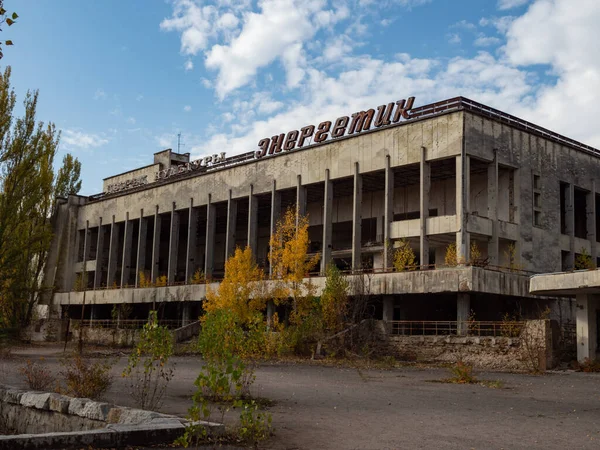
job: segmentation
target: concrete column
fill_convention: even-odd
[[[195,259],[197,244],[198,220],[198,210],[193,207],[193,198],[190,198],[190,205],[188,213],[187,247],[186,254],[186,275],[185,280],[186,284],[190,283],[191,278],[193,277],[197,267]]]
[[[207,214],[206,241],[205,242],[205,276],[207,280],[212,278],[214,267],[214,248],[216,224],[216,206],[211,201],[211,194],[208,195]]]
[[[332,243],[332,215],[333,193],[333,184],[330,178],[330,174],[329,169],[326,169],[325,179],[324,186],[325,184],[323,215],[323,243],[321,265],[321,273],[325,275],[327,264],[331,261]]]
[[[129,281],[130,271],[131,257],[132,239],[133,225],[129,218],[129,212],[127,212],[126,217],[124,233],[124,238],[122,259],[121,282],[121,288],[125,287]]]
[[[180,215],[175,209],[177,204],[173,202],[171,214],[171,221],[169,245],[168,271],[167,276],[169,285],[175,282],[175,278],[177,273],[178,249],[179,239]]]
[[[394,296],[383,296],[383,313],[382,320],[387,323],[384,323],[387,334],[392,334],[393,327],[391,323],[394,318]]]
[[[272,237],[275,233],[278,221],[280,217],[281,209],[281,195],[276,189],[276,182],[274,179],[272,185],[271,202],[271,206],[270,229],[270,234]],[[269,266],[269,276],[272,277],[273,273],[272,261],[270,261]]]
[[[429,240],[427,234],[427,219],[429,216],[429,207],[431,183],[430,165],[426,159],[426,148],[422,147],[421,151],[420,168],[420,266],[429,266]]]
[[[86,220],[86,224],[84,232],[84,241],[83,256],[83,260],[84,264],[87,260],[88,262],[90,252],[91,244],[89,225],[89,221]]]
[[[566,209],[565,214],[566,212],[566,233],[569,237],[570,241],[569,249],[570,249],[568,258],[567,265],[569,269],[574,269],[575,253],[575,237],[574,233],[575,229],[574,220],[574,184],[569,184],[566,193],[567,198],[565,203]]]
[[[467,262],[469,259],[469,251],[470,243],[469,234],[467,231],[467,225],[469,206],[470,180],[470,163],[468,155],[456,156],[456,212],[457,226],[456,241],[457,259],[461,262]]]
[[[394,185],[394,174],[391,168],[390,156],[386,154],[385,171],[384,204],[384,243],[383,258],[384,270],[393,267],[393,250],[390,237],[391,229],[391,224],[393,220]]]
[[[182,306],[182,326],[185,326],[190,323],[190,321],[191,311],[190,313],[191,306],[189,302],[184,302],[180,305]]]
[[[466,293],[457,293],[457,335],[467,335],[468,329],[468,323],[470,312],[470,294]]]
[[[490,265],[499,265],[499,247],[498,224],[497,210],[498,202],[498,172],[497,149],[494,149],[494,160],[488,165],[487,176],[487,185],[488,203],[487,216],[492,222],[492,235],[488,241],[488,260]]]
[[[388,296],[383,296],[383,315],[382,320],[387,321],[393,321],[394,307],[394,297],[390,295],[386,295]]]
[[[248,227],[248,235],[247,244],[251,249],[256,259],[258,249],[257,245],[258,241],[258,197],[254,195],[254,188],[252,184],[250,187],[249,204]]]
[[[597,344],[597,310],[600,306],[598,300],[598,296],[587,294],[578,294],[576,297],[577,304],[576,309],[576,323],[577,345],[577,358],[579,362],[583,362],[586,357],[592,360],[596,360]]]
[[[155,283],[160,274],[159,273],[159,266],[160,240],[162,220],[159,214],[159,208],[157,204],[155,211],[154,218],[153,247],[152,252],[151,282]]]
[[[94,290],[100,287],[101,282],[103,265],[104,263],[103,258],[104,236],[104,230],[102,224],[102,217],[99,218],[98,234],[97,241],[96,264],[96,272],[94,282]]]
[[[362,187],[363,183],[362,176],[359,172],[359,166],[358,162],[355,162],[354,167],[354,177],[353,200],[353,218],[352,241],[352,270],[358,270],[362,268],[362,258],[361,254],[362,246]]]
[[[226,244],[225,261],[234,253],[235,249],[235,243],[236,235],[235,235],[237,219],[237,200],[232,198],[232,190],[229,190],[228,202],[227,207],[227,215],[226,238]]]
[[[148,219],[144,217],[143,208],[140,211],[140,217],[138,234],[137,253],[136,269],[135,278],[135,287],[139,287],[139,280],[140,272],[143,272],[145,269],[146,249],[147,235],[147,231]]]
[[[300,216],[305,216],[306,214],[307,204],[306,187],[302,185],[301,179],[301,175],[297,175],[297,188],[296,211],[296,226],[298,226],[298,220]]]
[[[591,254],[593,266],[597,268],[597,261],[598,253],[597,249],[596,222],[596,200],[595,202],[596,194],[596,184],[595,180],[592,180],[592,189],[590,193],[588,193],[586,200],[587,233],[587,238],[590,242],[591,246]]]
[[[118,226],[115,222],[115,217],[113,214],[112,218],[110,235],[109,256],[107,272],[107,287],[112,287],[112,286],[116,280],[115,280],[117,265],[118,236]]]

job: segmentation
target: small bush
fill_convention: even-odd
[[[412,271],[417,269],[416,258],[415,254],[410,245],[407,239],[403,238],[400,242],[400,245],[394,254],[394,259],[393,264],[396,271],[403,271],[407,270]]]
[[[461,384],[469,384],[477,382],[475,378],[472,373],[473,369],[472,365],[467,364],[460,360],[454,365],[449,369],[453,375],[449,380],[451,382]]]
[[[43,358],[41,358],[39,362],[32,362],[31,360],[27,360],[26,364],[18,369],[30,389],[41,391],[47,390],[55,381],[55,376],[43,363]]]
[[[578,363],[578,370],[588,373],[595,372],[600,372],[600,360],[592,360],[589,358],[585,358],[583,362],[584,363]]]
[[[75,355],[60,361],[64,369],[60,374],[65,379],[65,386],[59,388],[59,391],[71,396],[83,398],[97,399],[108,390],[112,383],[112,376],[109,374],[112,366],[111,362],[92,362],[83,358],[79,355]]]
[[[238,435],[243,441],[256,447],[257,447],[258,443],[268,438],[272,433],[272,417],[270,413],[258,411],[258,406],[253,399],[251,402],[241,405],[240,424],[238,431]]]

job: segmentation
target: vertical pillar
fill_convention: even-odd
[[[137,251],[136,271],[135,276],[135,287],[139,287],[139,282],[140,272],[143,272],[145,269],[146,249],[147,235],[147,231],[148,219],[144,217],[144,212],[142,208],[140,211],[140,217],[138,234]]]
[[[394,317],[394,297],[390,295],[386,295],[388,296],[383,296],[383,314],[382,319],[384,322],[387,334],[391,334],[393,329],[391,322],[393,321]]]
[[[112,287],[116,280],[115,280],[117,264],[118,237],[118,226],[115,222],[115,217],[113,214],[112,218],[110,236],[109,252],[109,256],[107,274],[107,287]]]
[[[169,245],[168,271],[167,276],[169,285],[174,284],[177,271],[178,249],[180,217],[179,212],[175,211],[176,205],[174,201],[172,205],[171,217]]]
[[[193,207],[193,198],[190,198],[190,204],[188,218],[187,243],[186,258],[186,273],[185,280],[186,284],[189,283],[195,272],[197,267],[195,259],[197,243],[198,221],[198,210]]]
[[[393,220],[394,185],[394,174],[391,168],[390,156],[386,154],[385,170],[384,203],[384,226],[383,230],[384,238],[384,242],[383,259],[384,269],[390,269],[393,265],[393,250],[390,237],[391,231],[391,224]]]
[[[457,335],[467,335],[468,329],[468,323],[470,312],[470,294],[466,293],[457,293]]]
[[[598,297],[587,294],[578,294],[576,297],[577,304],[576,309],[576,323],[577,345],[577,360],[582,363],[587,357],[591,360],[596,359],[597,343],[597,317],[596,312]]]
[[[126,217],[124,233],[123,252],[122,259],[121,282],[121,288],[126,287],[129,281],[131,260],[132,235],[133,229],[132,223],[129,219],[129,212],[127,212]]]
[[[155,209],[154,220],[153,244],[152,253],[151,281],[154,284],[159,276],[159,268],[160,240],[162,220],[159,214],[159,209],[158,204]]]
[[[427,219],[429,216],[429,210],[430,190],[431,180],[430,165],[426,159],[426,148],[422,147],[420,163],[420,266],[425,269],[429,264],[429,240],[427,234]]]
[[[205,276],[207,280],[212,278],[214,267],[214,247],[216,224],[216,206],[211,201],[211,193],[208,194],[207,213],[206,240],[205,243]]]
[[[307,200],[306,191],[306,187],[302,185],[301,179],[301,175],[297,175],[297,188],[296,211],[296,227],[298,227],[299,219],[300,216],[306,216]]]
[[[272,237],[275,233],[277,225],[277,221],[279,220],[281,207],[281,195],[276,189],[276,182],[277,181],[273,180],[272,188],[271,201],[271,206],[270,229],[270,234]],[[271,259],[269,262],[269,276],[272,277],[273,275],[273,265]]]
[[[83,262],[85,263],[89,258],[91,243],[89,226],[89,222],[87,219],[84,233],[84,237],[83,258]]]
[[[104,230],[102,224],[102,217],[99,218],[98,234],[97,241],[96,264],[96,272],[94,282],[94,289],[100,288],[101,283],[103,266],[104,264],[103,256],[104,238]]]
[[[499,265],[499,247],[498,224],[497,205],[498,207],[498,170],[497,149],[493,149],[494,157],[492,162],[488,164],[487,177],[487,194],[488,200],[487,217],[492,221],[492,235],[488,241],[488,260],[490,265]]]
[[[329,169],[326,169],[324,188],[323,226],[323,235],[321,267],[321,273],[325,274],[327,266],[331,259],[332,247],[332,224],[333,184],[330,178],[330,174]]]
[[[354,162],[354,177],[353,200],[353,217],[352,240],[352,270],[359,270],[362,266],[362,257],[361,253],[362,247],[362,186],[362,176],[359,172],[359,166],[358,162]]]
[[[470,181],[470,165],[469,156],[464,154],[456,157],[456,218],[457,222],[456,245],[457,260],[462,263],[469,261],[469,234],[467,230],[467,222],[469,207]]]
[[[591,249],[590,254],[592,259],[593,267],[597,267],[597,260],[598,254],[597,250],[596,221],[597,214],[596,207],[596,184],[595,180],[592,180],[592,187],[591,192],[588,193],[586,200],[587,235],[587,239],[590,241]]]
[[[227,208],[227,215],[226,238],[226,244],[225,261],[234,253],[235,249],[235,243],[236,235],[235,235],[237,219],[237,200],[232,198],[232,191],[230,188],[229,192]]]
[[[258,198],[252,193],[254,192],[253,185],[250,186],[249,204],[248,227],[248,234],[247,245],[251,248],[255,258],[258,258],[257,252],[258,248],[257,246],[258,240]]]
[[[569,237],[569,254],[567,262],[567,266],[570,270],[574,269],[575,253],[575,238],[574,233],[575,229],[574,222],[574,184],[569,184],[566,193],[567,198],[565,199],[566,211],[565,210],[566,218],[566,233]]]
[[[190,323],[190,308],[191,306],[189,302],[184,302],[181,304],[182,308],[182,326],[185,326]]]

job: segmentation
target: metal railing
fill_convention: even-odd
[[[526,322],[522,321],[466,321],[462,322],[456,321],[387,321],[388,331],[391,335],[410,336],[455,336],[459,335],[466,336],[501,337],[519,337]]]
[[[85,319],[87,320],[70,319],[71,323],[70,328],[79,328],[83,327],[88,328],[119,329],[141,329],[149,320],[116,320],[110,319],[95,320]],[[170,329],[175,329],[181,327],[183,323],[182,320],[164,320],[158,320],[158,326],[165,326]]]

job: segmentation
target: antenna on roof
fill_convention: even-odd
[[[183,146],[185,146],[185,144],[181,144],[181,132],[179,132],[177,136],[178,138],[177,149],[177,153],[181,153],[180,151],[180,147]]]

